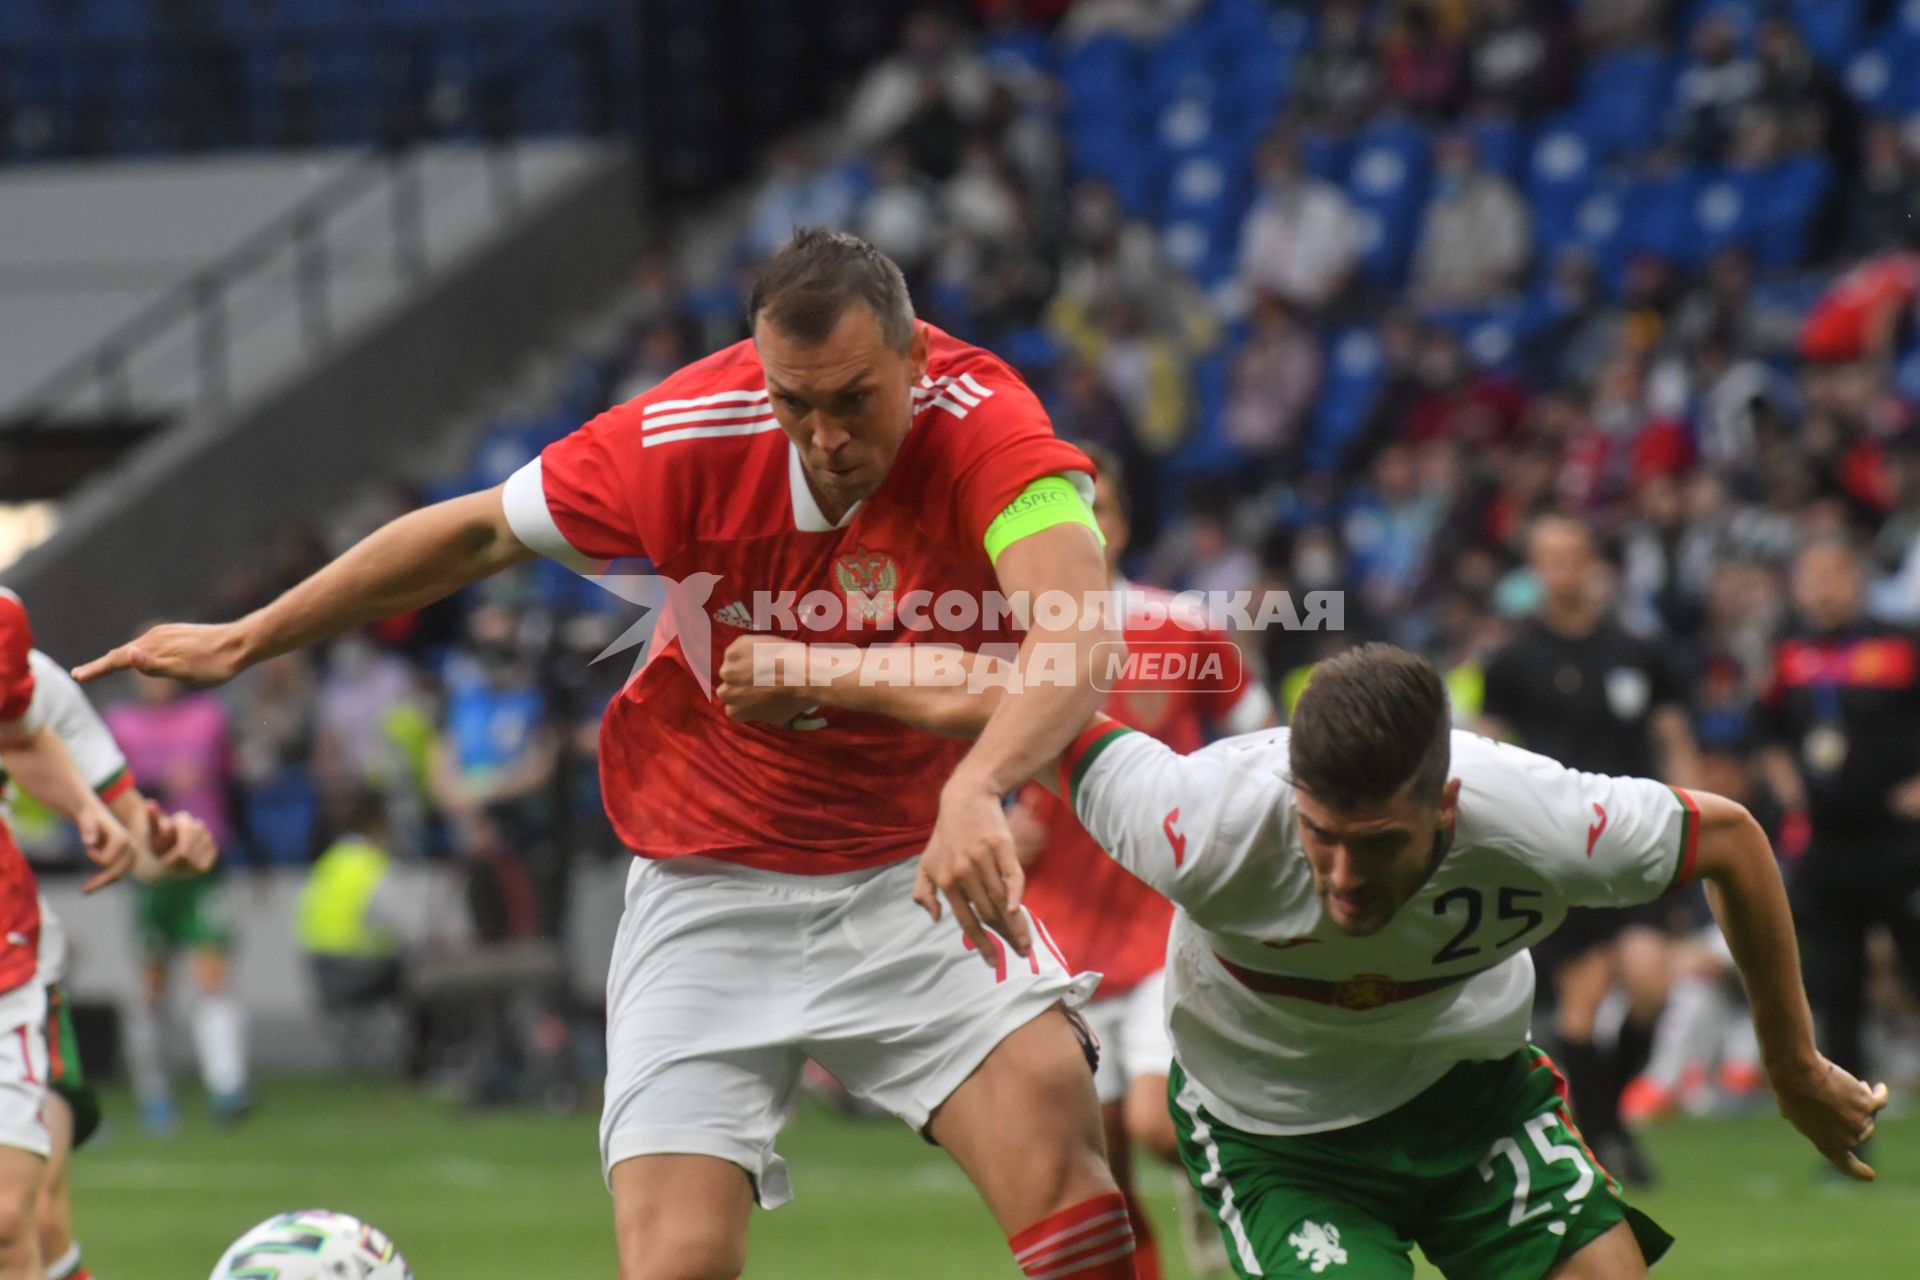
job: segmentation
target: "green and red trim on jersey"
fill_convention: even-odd
[[[1358,1012],[1417,998],[1451,988],[1480,975],[1500,963],[1461,974],[1402,982],[1380,974],[1363,974],[1336,981],[1275,973],[1251,969],[1238,965],[1215,952],[1215,960],[1233,977],[1251,990]]]
[[[1059,764],[1059,791],[1070,806],[1076,806],[1078,789],[1087,771],[1098,757],[1119,738],[1134,731],[1115,721],[1103,716],[1073,739],[1061,756]]]
[[[99,799],[108,804],[134,789],[136,783],[130,767],[123,765],[107,779],[94,788]]]
[[[1671,892],[1695,879],[1700,825],[1700,816],[1697,803],[1687,791],[1669,786],[1682,808],[1680,840],[1675,872],[1665,892]]]

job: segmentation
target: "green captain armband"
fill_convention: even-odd
[[[1042,477],[1032,482],[990,522],[985,533],[984,546],[991,562],[995,563],[1007,547],[1019,540],[1054,526],[1069,523],[1079,523],[1090,529],[1104,548],[1105,542],[1091,509],[1079,492],[1064,475],[1055,474]]]

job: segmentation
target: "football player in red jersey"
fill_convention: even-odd
[[[231,624],[160,626],[79,670],[83,679],[126,667],[201,684],[224,680],[257,661],[428,602],[539,553],[576,566],[641,556],[675,584],[648,662],[608,709],[601,737],[602,795],[615,829],[636,853],[608,989],[609,1074],[601,1137],[625,1280],[702,1280],[741,1272],[750,1205],[776,1206],[791,1194],[774,1139],[807,1057],[948,1150],[978,1188],[1026,1273],[1056,1280],[1125,1280],[1133,1276],[1129,1218],[1104,1157],[1095,1092],[1070,1009],[1091,991],[1017,904],[1024,878],[999,799],[1060,751],[1101,701],[1090,677],[1094,650],[1116,634],[1076,613],[1036,617],[1019,650],[1023,673],[1044,663],[1052,678],[1027,680],[970,747],[875,716],[831,712],[770,726],[734,724],[710,698],[715,663],[726,643],[753,628],[870,644],[915,593],[1095,598],[1106,586],[1085,455],[1055,438],[1037,399],[1002,361],[916,320],[898,267],[855,236],[805,230],[763,269],[748,310],[754,337],[695,363],[556,444],[503,485],[396,519],[270,605]],[[980,613],[934,611],[920,637],[977,649],[995,636]],[[918,852],[966,849],[968,875],[916,886]],[[965,932],[959,939],[913,906],[913,892],[942,892]]]
[[[52,1143],[42,1115],[49,1076],[45,988],[38,975],[40,912],[34,876],[8,830],[0,823],[0,1280],[43,1280],[35,1209]],[[34,703],[35,681],[30,662],[32,635],[26,611],[15,594],[0,588],[0,764],[13,784],[78,826],[88,857],[101,868],[84,885],[89,892],[122,877],[135,863],[136,846],[116,817],[81,777],[71,757]]]

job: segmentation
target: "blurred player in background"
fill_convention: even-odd
[[[1140,1280],[1158,1280],[1159,1265],[1151,1229],[1132,1192],[1132,1147],[1137,1143],[1171,1165],[1179,1161],[1174,1129],[1165,1101],[1172,1052],[1165,1028],[1163,967],[1173,905],[1101,852],[1069,809],[1039,784],[1028,784],[1011,818],[1028,870],[1027,906],[1039,916],[1070,961],[1103,974],[1099,990],[1083,1011],[1101,1046],[1096,1078],[1110,1163],[1132,1211]],[[1117,721],[1152,733],[1178,751],[1196,750],[1213,736],[1246,732],[1271,725],[1274,709],[1258,672],[1248,670],[1232,640],[1200,618],[1177,619],[1183,606],[1168,592],[1127,582],[1119,571],[1129,540],[1126,480],[1118,457],[1096,446],[1081,445],[1100,470],[1092,506],[1102,533],[1129,654],[1137,664],[1146,654],[1212,655],[1223,660],[1202,679],[1129,676],[1112,685],[1102,710]],[[1229,1264],[1201,1210],[1205,1233],[1189,1232],[1192,1260],[1203,1275],[1225,1275]],[[1189,1191],[1182,1208],[1200,1209]]]
[[[1574,518],[1548,515],[1529,530],[1528,557],[1541,591],[1538,614],[1523,622],[1486,668],[1481,730],[1582,771],[1615,776],[1660,777],[1679,786],[1695,782],[1695,748],[1683,699],[1670,665],[1655,646],[1630,634],[1608,617],[1605,575],[1590,528]],[[1669,948],[1658,908],[1647,904],[1631,911],[1575,906],[1564,927],[1543,942],[1538,956],[1553,985],[1555,1042],[1573,1094],[1573,1110],[1599,1158],[1632,1185],[1648,1185],[1654,1172],[1619,1117],[1619,1093],[1646,1065],[1671,978]],[[1595,1034],[1600,1005],[1617,982],[1626,997],[1626,1013],[1611,1052]]]
[[[1098,707],[1091,657],[1112,629],[1036,619],[1020,652],[1070,656],[1070,676],[1009,697],[971,749],[876,717],[807,717],[796,703],[780,727],[734,725],[710,699],[718,646],[754,627],[757,600],[827,594],[845,604],[841,623],[817,634],[871,643],[881,611],[914,590],[1089,600],[1106,588],[1086,456],[1056,438],[1035,396],[1002,361],[917,321],[898,266],[855,236],[804,230],[760,272],[747,313],[754,337],[690,365],[551,447],[503,485],[402,516],[263,609],[229,625],[159,627],[80,670],[83,679],[121,668],[212,684],[266,658],[428,602],[541,553],[576,567],[641,557],[673,581],[651,659],[608,709],[601,740],[602,795],[615,830],[635,853],[608,989],[608,1072],[601,1147],[627,1280],[695,1280],[741,1272],[752,1204],[775,1207],[791,1195],[775,1140],[808,1056],[947,1150],[978,1188],[1026,1274],[1056,1280],[1132,1280],[1132,1227],[1106,1161],[1083,1034],[1070,1013],[1094,985],[1050,949],[1028,946],[1037,926],[1023,913],[1000,921],[1021,962],[955,899],[967,946],[912,907],[915,854],[949,845],[988,857],[996,885],[1019,892],[1023,878],[1001,802]],[[944,626],[936,614],[927,636],[977,648],[996,634],[978,623]]]
[[[145,961],[145,1002],[128,1026],[128,1052],[143,1123],[154,1134],[172,1133],[178,1122],[169,1069],[166,1031],[173,964],[183,953],[190,958],[193,978],[192,1040],[212,1113],[218,1122],[237,1122],[250,1107],[243,1005],[230,988],[231,925],[219,880],[209,876],[144,884],[138,889],[136,920]],[[109,707],[105,714],[110,729],[140,781],[166,807],[185,811],[202,821],[220,847],[228,845],[232,754],[227,712],[217,695],[188,691],[175,681],[135,674],[138,702]]]
[[[0,1280],[43,1280],[36,1210],[53,1143],[43,1112],[50,1073],[47,992],[39,972],[41,917],[34,877],[8,828],[0,824],[0,978]],[[70,754],[48,722],[46,703],[36,697],[30,622],[18,596],[0,588],[0,760],[10,784],[77,825],[86,855],[101,868],[84,883],[89,892],[124,876],[134,863],[138,847],[115,815],[82,779]]]
[[[137,850],[131,875],[143,883],[207,873],[217,860],[218,848],[204,824],[186,813],[165,814],[135,787],[135,778],[104,722],[63,666],[36,648],[30,655],[34,712],[66,748],[82,778],[128,831]],[[49,1065],[43,1115],[52,1144],[37,1206],[39,1247],[48,1280],[92,1280],[75,1236],[67,1176],[70,1154],[89,1140],[101,1121],[98,1094],[85,1075],[62,983],[69,958],[63,922],[42,899],[38,970],[47,998],[46,1036]]]
[[[1868,989],[1867,940],[1875,926],[1886,928],[1907,981],[1920,992],[1920,645],[1910,633],[1865,616],[1863,569],[1858,552],[1845,541],[1831,536],[1802,549],[1793,567],[1792,590],[1801,625],[1776,646],[1760,719],[1768,744],[1761,758],[1766,779],[1785,808],[1807,814],[1807,846],[1791,866],[1795,911],[1806,946],[1808,987],[1827,1051],[1837,1064],[1857,1074],[1865,1069],[1862,1036]]]

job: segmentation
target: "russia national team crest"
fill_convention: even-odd
[[[891,557],[882,552],[858,548],[836,558],[833,566],[837,583],[847,600],[849,621],[856,616],[865,623],[884,625],[892,620],[895,607],[895,591],[898,579],[897,566]]]
[[[1616,717],[1622,720],[1634,720],[1645,712],[1651,693],[1650,682],[1645,672],[1631,667],[1619,667],[1607,672],[1604,683],[1607,702]]]

